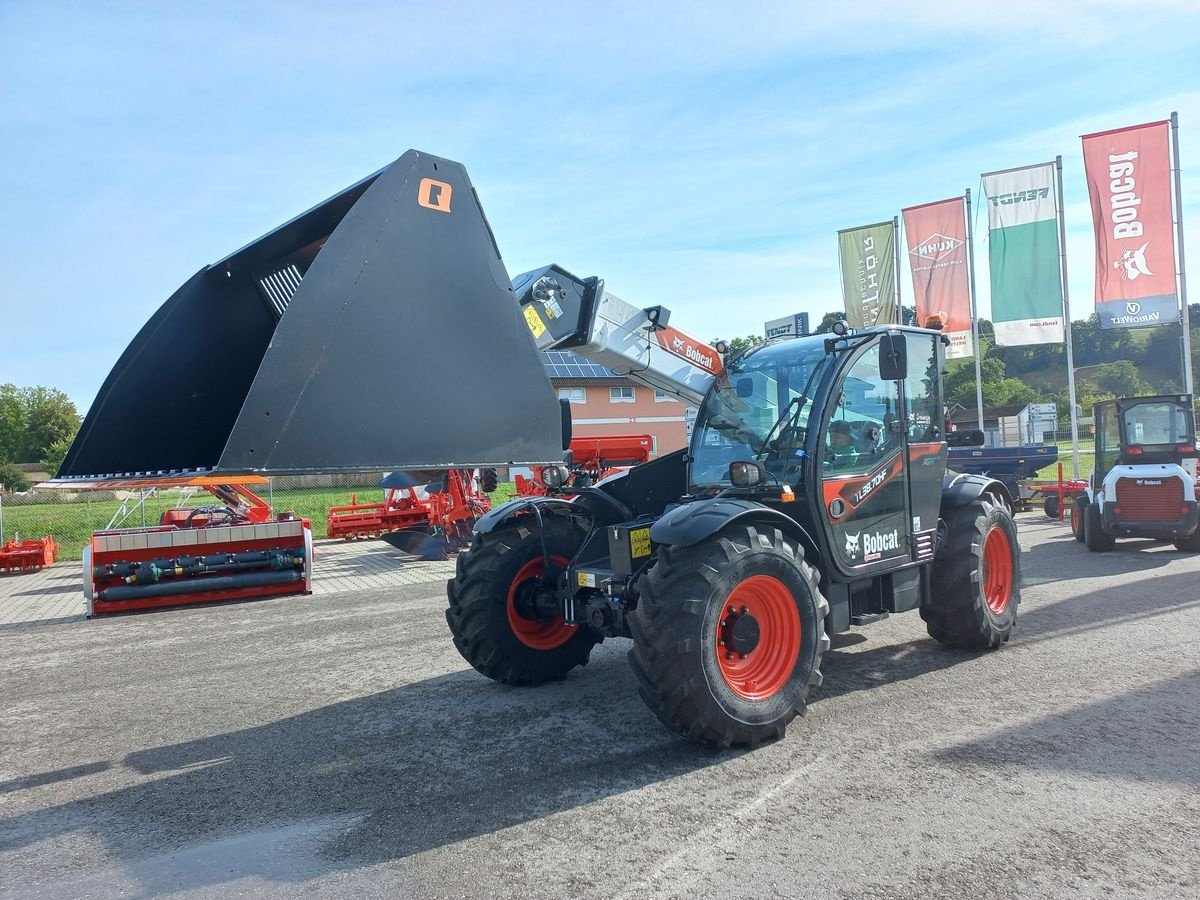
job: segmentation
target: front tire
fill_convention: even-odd
[[[541,535],[533,518],[522,518],[495,531],[478,535],[470,549],[457,558],[455,577],[446,584],[449,606],[445,614],[457,650],[476,670],[490,678],[511,685],[537,685],[546,681],[563,679],[574,667],[586,665],[591,649],[601,638],[587,626],[567,626],[560,617],[539,619],[533,616],[529,598],[543,576],[545,567]],[[550,515],[543,517],[545,541],[554,567],[561,573],[579,548],[583,535],[569,521]]]
[[[771,525],[737,522],[692,547],[660,549],[657,563],[639,581],[639,602],[629,619],[634,643],[628,659],[639,681],[639,694],[665,725],[697,742],[722,747],[759,744],[783,736],[790,720],[804,713],[810,692],[821,684],[820,659],[830,643],[823,626],[830,607],[819,591],[815,569],[805,561],[802,546]]]
[[[987,494],[966,505],[950,510],[945,517],[946,533],[933,564],[931,576],[931,598],[919,609],[930,636],[947,646],[973,650],[996,649],[1008,640],[1016,623],[1020,597],[1020,567],[1018,538],[1015,524],[1006,507]]]

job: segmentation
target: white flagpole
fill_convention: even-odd
[[[893,216],[894,266],[895,301],[896,309],[896,323],[902,325],[904,324],[901,302],[900,252],[900,242],[901,238],[899,220],[899,216]]]
[[[984,420],[982,390],[980,348],[980,338],[976,305],[975,272],[973,249],[974,245],[972,233],[972,213],[971,192],[969,188],[965,191],[965,204],[968,268],[969,274],[969,295],[974,346],[976,381],[978,427],[980,431],[984,431]]]
[[[1178,125],[1178,112],[1172,112],[1170,118],[1172,135],[1175,208],[1176,214],[1175,223],[1178,253],[1178,277],[1182,313],[1181,317],[1184,384],[1184,392],[1193,396],[1193,374],[1191,361],[1190,318],[1187,295],[1184,255],[1184,240],[1182,220],[1181,169],[1179,158]]]
[[[1062,156],[1058,155],[1055,159],[1057,187],[1057,213],[1059,233],[1060,274],[1063,305],[1065,344],[1068,373],[1068,380],[1074,480],[1080,480],[1079,448],[1076,391],[1073,357],[1071,325],[1065,244],[1065,216],[1063,192]]]

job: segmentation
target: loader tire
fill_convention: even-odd
[[[805,561],[803,547],[770,525],[736,522],[694,546],[661,549],[656,564],[638,581],[639,601],[629,620],[634,644],[628,655],[642,698],[667,727],[699,743],[721,747],[740,745],[754,746],[783,736],[789,721],[805,712],[810,692],[821,684],[820,659],[830,644],[823,625],[830,608],[821,593],[814,568]]]
[[[1174,544],[1177,549],[1184,552],[1200,553],[1200,526],[1191,535],[1174,540]]]
[[[1090,552],[1109,552],[1115,547],[1115,537],[1103,531],[1100,505],[1091,502],[1086,508],[1084,518],[1084,544]]]
[[[945,536],[937,551],[932,568],[930,599],[919,608],[930,636],[947,646],[973,650],[994,650],[1007,642],[1016,623],[1020,597],[1020,558],[1016,526],[1007,507],[985,494],[968,505],[951,509],[945,517]]]
[[[574,667],[586,665],[593,646],[602,638],[587,626],[566,625],[560,617],[546,621],[531,617],[527,599],[544,573],[543,547],[538,526],[533,518],[523,518],[489,533],[477,535],[470,549],[457,558],[455,577],[446,584],[449,606],[445,615],[457,650],[480,673],[505,684],[530,686],[564,678]],[[583,534],[566,520],[552,516],[542,518],[552,565],[562,571],[581,545]]]
[[[1076,541],[1084,543],[1084,535],[1086,511],[1089,504],[1085,497],[1076,497],[1073,502],[1071,518],[1071,527],[1072,533]]]

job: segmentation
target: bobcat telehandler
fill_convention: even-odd
[[[950,646],[984,651],[1001,647],[1015,626],[1020,598],[1019,548],[1007,490],[988,477],[947,474],[942,383],[944,340],[937,331],[892,326],[770,343],[730,359],[672,327],[663,307],[636,308],[604,290],[603,282],[550,266],[509,279],[474,190],[462,165],[411,150],[398,161],[192,277],[145,325],[109,375],[63,465],[61,480],[200,473],[282,473],[541,465],[553,489],[571,430],[543,371],[539,349],[564,348],[700,406],[690,446],[570,493],[517,499],[486,514],[448,584],[447,621],[457,650],[481,673],[508,684],[531,685],[564,677],[607,637],[632,638],[629,658],[645,701],[667,726],[703,744],[752,745],[780,736],[818,685],[829,634],[917,609],[934,639]]]

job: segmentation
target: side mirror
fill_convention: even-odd
[[[743,398],[748,398],[754,395],[754,383],[752,378],[742,378],[737,381],[736,386],[736,392],[738,397]]]
[[[572,414],[569,400],[560,398],[561,438],[563,452],[569,450],[572,438]]]
[[[907,340],[902,333],[889,332],[882,335],[880,341],[880,378],[884,380],[904,380],[907,376]]]

